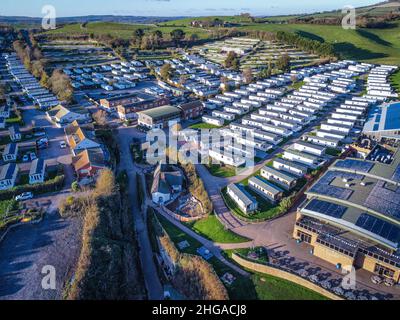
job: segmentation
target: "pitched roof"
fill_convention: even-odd
[[[43,174],[45,170],[46,166],[44,159],[39,158],[37,159],[36,159],[32,162],[30,170],[29,175],[39,174]]]
[[[15,171],[16,169],[17,171],[17,165],[14,163],[9,163],[1,167],[0,170],[0,180],[2,180],[11,179]]]
[[[257,202],[254,197],[251,196],[242,186],[235,184],[231,184],[227,187],[247,206],[256,203],[258,203]]]
[[[143,114],[155,119],[157,119],[170,116],[172,115],[176,115],[180,114],[181,110],[178,108],[173,106],[167,105],[168,106],[163,106],[154,108],[147,110],[138,112],[138,114]]]
[[[186,110],[190,110],[194,108],[201,107],[203,106],[203,102],[199,100],[195,101],[194,101],[179,105],[178,107],[183,110],[186,111]]]
[[[87,149],[81,152],[75,157],[73,157],[72,162],[73,165],[75,169],[75,171],[77,171],[87,166],[105,167],[106,165],[103,151],[99,148],[95,148],[97,149]]]
[[[172,168],[167,165],[163,164],[159,164],[155,171],[154,175],[153,182],[151,189],[151,193],[155,193],[160,192],[158,193],[168,194],[172,192],[172,186],[179,185],[183,185],[183,176],[181,172],[177,169]]]

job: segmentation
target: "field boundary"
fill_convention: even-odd
[[[288,272],[271,266],[250,261],[245,259],[241,257],[238,254],[234,253],[232,255],[232,259],[241,266],[247,269],[257,272],[277,277],[300,285],[306,288],[316,292],[330,299],[335,300],[344,300],[344,299],[317,285],[301,277]]]

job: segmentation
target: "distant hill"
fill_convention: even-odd
[[[57,23],[60,24],[76,23],[93,22],[109,22],[146,24],[150,24],[170,21],[180,19],[185,17],[156,17],[134,16],[103,15],[88,15],[90,16],[68,17],[63,17],[57,18]],[[0,24],[13,24],[32,25],[36,25],[41,24],[42,18],[34,17],[12,16],[0,16]]]

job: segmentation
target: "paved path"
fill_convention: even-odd
[[[120,147],[121,157],[119,167],[119,171],[126,170],[129,177],[129,199],[130,197],[133,213],[135,226],[138,238],[138,242],[140,250],[139,254],[146,287],[148,294],[148,298],[151,300],[163,300],[163,287],[159,278],[156,266],[154,260],[153,252],[148,234],[146,216],[142,212],[138,205],[137,188],[137,180],[136,173],[138,172],[132,160],[130,152],[130,143],[133,137],[131,128],[120,128],[118,131],[118,142]]]
[[[250,274],[237,266],[230,262],[225,259],[221,253],[221,248],[225,245],[221,244],[218,244],[204,238],[193,231],[174,218],[172,217],[161,208],[152,204],[151,203],[151,207],[155,209],[156,211],[181,230],[202,244],[218,259],[226,265],[237,272],[244,276],[248,276]],[[227,244],[226,247],[227,249],[229,247],[233,249],[236,248],[246,248],[252,246],[253,242],[242,244],[236,246],[236,244]]]

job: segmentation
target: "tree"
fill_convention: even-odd
[[[170,79],[172,75],[172,68],[170,64],[167,63],[163,65],[160,70],[160,74],[161,78],[165,81]]]
[[[55,69],[52,74],[48,82],[51,89],[56,96],[61,100],[68,101],[66,102],[71,102],[73,97],[73,90],[69,77],[60,70],[59,69]]]
[[[105,169],[101,170],[96,182],[95,194],[101,196],[110,196],[118,191],[118,187],[115,182],[115,178],[113,172],[109,169]]]
[[[139,28],[135,30],[134,35],[141,40],[144,35],[144,30],[140,28]]]
[[[194,42],[198,40],[199,38],[200,37],[196,34],[194,33],[190,35],[188,39],[189,41]]]
[[[252,82],[253,80],[253,74],[251,68],[248,68],[248,67],[243,70],[243,77],[246,84],[248,84]]]
[[[103,127],[107,126],[107,112],[103,110],[100,109],[94,113],[93,114],[92,116],[94,120],[97,124],[98,125]]]
[[[288,54],[286,53],[285,52],[276,62],[276,67],[281,70],[285,72],[290,70],[290,58]]]
[[[226,59],[225,60],[224,64],[226,68],[229,68],[234,70],[238,70],[240,65],[239,60],[236,53],[232,51],[231,50],[228,54]]]
[[[185,38],[185,32],[181,29],[175,29],[171,33],[170,32],[171,38],[175,43],[176,45],[180,44],[178,43]]]
[[[49,78],[46,72],[43,72],[41,76],[40,83],[40,85],[47,88],[49,84],[48,81],[49,83]]]
[[[72,191],[74,192],[78,192],[80,189],[79,183],[77,181],[73,181],[75,182],[72,182],[71,187]]]

